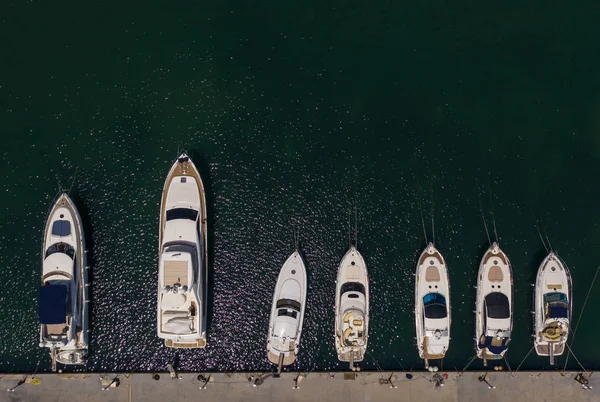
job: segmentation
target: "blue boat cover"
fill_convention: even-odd
[[[554,303],[549,303],[549,314],[546,316],[549,318],[569,318],[568,313],[568,307],[565,303],[559,302],[552,302]]]
[[[56,236],[65,237],[70,235],[71,233],[71,226],[69,221],[65,220],[58,220],[54,222],[53,221],[52,231],[52,235]]]
[[[47,284],[47,285],[40,287],[39,308],[39,322],[42,324],[61,324],[66,322],[67,300],[67,286]]]
[[[444,296],[438,293],[428,293],[423,297],[423,301],[424,305],[432,304],[434,303],[441,304],[445,306],[446,305],[446,301]]]
[[[485,336],[487,337],[482,337],[484,342],[479,341],[479,348],[481,349],[485,348],[489,350],[492,354],[498,355],[508,348],[508,343],[510,339],[508,338],[501,338],[501,344],[495,347],[492,343],[494,340],[499,341],[494,338],[496,337],[489,336]]]

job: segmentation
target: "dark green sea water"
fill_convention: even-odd
[[[600,258],[598,163],[600,159],[600,7],[598,2],[516,1],[493,3],[470,1],[369,2],[359,1],[302,2],[294,1],[60,2],[7,0],[0,3],[0,327],[0,371],[27,370],[50,370],[48,353],[38,347],[37,304],[41,236],[48,208],[60,185],[68,188],[76,175],[71,192],[83,216],[92,267],[90,371],[162,370],[175,356],[155,335],[158,212],[163,180],[179,149],[187,149],[200,169],[210,196],[211,312],[207,349],[180,352],[180,368],[190,370],[268,370],[265,350],[269,308],[278,271],[293,248],[292,227],[298,227],[309,280],[308,303],[299,358],[292,369],[329,370],[347,367],[337,362],[333,345],[334,287],[337,266],[348,245],[348,210],[358,206],[358,245],[367,262],[371,281],[370,355],[362,368],[376,368],[421,367],[414,342],[413,277],[417,257],[424,246],[419,199],[427,220],[432,202],[435,207],[436,242],[449,266],[452,295],[452,339],[444,368],[463,367],[474,353],[474,310],[476,270],[487,241],[480,213],[480,198],[490,225],[492,205],[502,247],[512,260],[515,286],[513,339],[507,356],[514,369],[532,347],[532,281],[545,252],[535,228],[533,213],[543,222],[553,246],[570,266],[574,285],[574,314],[576,322]],[[596,284],[580,324],[573,349],[581,363],[595,369],[600,359],[598,312],[600,286]],[[550,368],[546,360],[532,354],[521,367],[531,369]]]

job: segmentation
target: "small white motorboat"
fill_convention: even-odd
[[[335,345],[339,361],[350,362],[350,367],[354,370],[354,362],[359,362],[363,360],[366,352],[368,341],[369,311],[369,286],[367,269],[364,259],[354,246],[352,245],[339,264],[336,285]]]
[[[40,347],[49,347],[52,360],[52,370],[56,372],[56,363],[67,365],[85,365],[88,348],[88,306],[87,265],[84,235],[80,216],[73,202],[66,193],[62,193],[56,199],[51,209],[45,226],[42,250],[42,274],[39,301]]]
[[[306,304],[307,286],[305,263],[297,249],[285,262],[280,271],[274,291],[267,341],[267,354],[270,362],[277,365],[279,373],[282,366],[290,365],[295,361],[298,354]]]
[[[512,331],[512,293],[513,284],[510,260],[495,241],[490,248],[486,251],[481,261],[478,274],[477,285],[476,312],[476,335],[475,342],[478,357],[484,360],[484,365],[488,364],[486,360],[502,359],[507,351]]]
[[[548,256],[543,260],[538,270],[535,288],[534,335],[534,343],[537,354],[541,356],[549,356],[550,364],[554,365],[554,357],[562,355],[568,338],[572,308],[572,294],[571,277],[567,267],[555,253],[550,252]]]
[[[162,194],[159,233],[159,263],[157,321],[157,336],[165,340],[165,346],[175,348],[203,348],[206,344],[207,290],[208,277],[207,260],[207,229],[205,192],[199,172],[189,157],[183,152],[174,163],[166,179]]]
[[[450,305],[450,289],[447,268],[443,256],[430,242],[421,255],[417,263],[415,291],[415,312],[417,343],[420,358],[425,359],[425,367],[429,368],[429,359],[443,359],[449,347],[451,318]]]

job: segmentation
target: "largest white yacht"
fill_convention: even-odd
[[[45,226],[42,250],[42,273],[39,300],[40,346],[49,348],[52,361],[52,370],[56,371],[56,363],[67,365],[84,365],[87,356],[88,344],[88,297],[85,241],[80,216],[73,202],[66,193],[62,193],[56,199],[51,209]]]
[[[336,292],[335,343],[339,361],[349,362],[351,369],[355,369],[354,362],[359,362],[363,360],[367,349],[368,339],[369,313],[369,288],[367,268],[364,259],[355,247],[351,246],[339,264],[336,285]]]
[[[159,233],[159,268],[157,318],[157,336],[165,340],[165,346],[175,348],[202,348],[206,346],[207,288],[208,277],[207,262],[207,229],[205,191],[199,172],[187,154],[183,153],[175,161],[166,179],[162,194]]]

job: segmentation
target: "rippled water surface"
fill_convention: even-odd
[[[517,367],[532,346],[532,287],[537,267],[545,253],[534,224],[534,215],[542,222],[554,247],[570,266],[574,283],[574,313],[576,322],[600,258],[598,167],[600,155],[600,70],[598,5],[504,3],[490,7],[478,3],[300,2],[247,3],[242,1],[107,4],[102,6],[70,1],[58,7],[52,3],[15,1],[0,4],[2,51],[0,62],[0,173],[0,371],[50,370],[50,358],[38,347],[37,296],[41,265],[40,246],[45,216],[59,186],[70,189],[83,217],[91,264],[91,347],[87,371],[162,371],[176,356],[156,336],[157,235],[160,194],[167,171],[180,149],[190,152],[205,182],[209,199],[211,293],[208,348],[179,352],[181,370],[268,370],[265,348],[271,298],[279,269],[294,247],[293,228],[297,228],[308,274],[308,302],[299,358],[291,370],[333,370],[347,367],[337,361],[333,344],[335,280],[337,265],[347,249],[349,210],[358,207],[358,246],[365,258],[371,279],[371,321],[368,359],[361,364],[364,369],[421,367],[414,340],[414,274],[417,257],[424,246],[421,209],[431,238],[429,215],[434,208],[436,244],[447,260],[451,277],[452,339],[444,368],[462,368],[473,355],[475,278],[479,260],[487,244],[479,203],[491,227],[493,206],[499,238],[514,267],[514,336],[507,356],[512,367]],[[579,326],[573,349],[581,363],[595,369],[600,358],[596,319],[600,293],[596,285]],[[550,368],[546,360],[531,354],[521,368]]]

